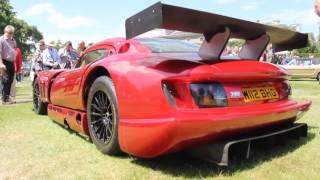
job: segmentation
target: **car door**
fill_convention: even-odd
[[[68,70],[58,75],[54,81],[52,85],[51,92],[51,102],[55,105],[75,109],[82,110],[82,101],[79,97],[80,89],[80,85],[84,74],[86,70],[90,65],[92,63],[96,61],[104,58],[108,56],[108,48],[99,48],[101,49],[96,49],[84,54],[80,60],[78,66],[74,69]]]
[[[296,59],[292,59],[290,62],[282,66],[290,73],[290,75],[293,77],[297,77],[297,73],[299,73],[299,68],[298,70],[299,66],[297,65],[297,61]]]
[[[85,69],[84,67],[80,67],[82,68],[77,68],[68,70],[64,72],[63,72],[57,76],[52,84],[50,97],[51,101],[53,104],[65,107],[73,108],[74,109],[78,109],[79,105],[78,101],[74,97],[78,94],[80,85]]]

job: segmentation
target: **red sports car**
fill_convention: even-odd
[[[79,61],[75,69],[61,70],[51,70],[38,73],[33,84],[34,100],[34,110],[40,114],[46,114],[54,120],[78,132],[89,136],[98,149],[104,153],[113,155],[122,151],[140,157],[148,158],[201,145],[213,143],[224,138],[234,135],[272,127],[271,131],[268,135],[281,132],[290,132],[297,129],[301,132],[301,126],[296,126],[292,123],[299,119],[309,107],[311,102],[298,103],[290,99],[291,91],[287,71],[272,64],[258,61],[268,43],[272,43],[275,51],[298,48],[307,46],[307,35],[288,30],[204,12],[158,3],[127,19],[126,24],[127,38],[117,38],[105,40],[95,44],[87,49]],[[157,28],[185,31],[196,33],[203,33],[205,38],[201,46],[179,40],[155,38],[135,38],[140,34]],[[227,43],[230,38],[240,38],[246,40],[238,58],[223,58],[222,53]],[[246,140],[258,139],[258,135]],[[304,129],[302,134],[306,134],[306,125]]]

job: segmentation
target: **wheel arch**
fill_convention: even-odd
[[[83,100],[83,105],[86,110],[86,106],[88,97],[88,93],[95,79],[96,79],[101,76],[107,76],[112,79],[111,75],[107,69],[106,67],[101,66],[97,66],[90,70],[90,71],[85,77],[84,81],[81,95]]]
[[[41,95],[42,98],[40,99],[44,102],[51,103],[51,97],[50,99],[51,92],[51,88],[55,78],[61,73],[64,71],[55,71],[57,72],[49,71],[43,71],[36,73],[32,82],[32,86],[34,83],[38,83],[39,87],[41,85],[40,82],[45,85],[43,85],[44,90],[42,91],[39,92],[41,93],[45,93]]]

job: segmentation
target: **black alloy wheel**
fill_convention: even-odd
[[[110,78],[105,76],[101,76],[95,80],[90,89],[87,102],[87,109],[88,125],[91,139],[98,149],[103,153],[111,155],[115,155],[121,152],[118,141],[118,117],[117,102],[114,85]]]
[[[114,121],[113,117],[114,111],[112,105],[109,100],[107,94],[106,94],[102,91],[98,91],[93,95],[93,99],[91,105],[91,112],[90,117],[91,115],[91,120],[90,124],[94,132],[94,135],[96,139],[102,143],[106,143],[105,144],[109,143],[112,137],[114,129],[114,125],[113,121]]]
[[[39,87],[37,80],[38,79],[35,79],[33,85],[33,107],[34,111],[38,114],[44,115],[47,114],[47,104],[41,101]]]

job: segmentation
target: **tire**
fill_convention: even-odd
[[[316,78],[320,83],[320,73],[318,73]]]
[[[115,90],[112,80],[106,76],[101,76],[95,80],[90,88],[88,96],[87,105],[87,109],[88,125],[89,129],[90,137],[93,143],[94,143],[98,150],[105,154],[113,155],[117,155],[121,153],[118,140],[118,127],[119,121],[117,101]]]
[[[47,113],[47,103],[42,102],[40,98],[39,88],[38,83],[36,78],[33,83],[33,108],[36,113],[42,115],[46,115]]]

